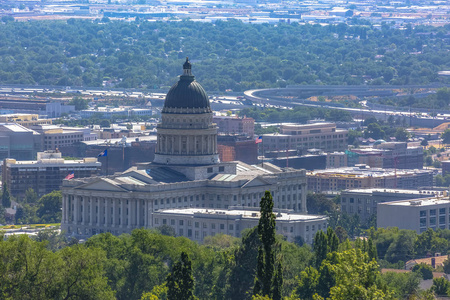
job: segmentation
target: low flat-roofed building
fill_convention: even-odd
[[[208,236],[213,236],[217,234],[225,234],[237,237],[240,237],[241,231],[248,228],[252,228],[258,225],[260,214],[259,208],[251,207],[239,207],[235,206],[228,209],[210,209],[202,208],[166,209],[154,211],[151,216],[152,227],[157,227],[162,225],[166,225],[170,226],[174,229],[177,236],[183,236],[196,241],[201,242]],[[328,217],[324,216],[295,213],[291,210],[277,210],[273,211],[276,215],[276,229],[278,234],[282,234],[288,241],[295,242],[299,237],[308,244],[312,243],[315,233],[320,230],[326,231],[327,225]]]
[[[434,196],[448,196],[448,190],[438,190],[426,188],[420,190],[419,188],[410,190],[404,189],[392,189],[371,188],[367,189],[352,189],[341,191],[341,211],[350,214],[357,214],[363,222],[376,213],[378,203],[402,200],[406,200]]]
[[[25,127],[29,127],[35,125],[48,124],[52,124],[52,120],[50,119],[40,119],[38,114],[6,114],[4,115],[0,115],[0,122],[5,122],[16,123],[21,125]]]
[[[400,170],[392,169],[370,168],[365,165],[359,165],[354,167],[340,168],[323,170],[319,170],[307,172],[308,184],[308,190],[315,192],[340,191],[345,189],[364,188],[387,188],[410,189],[416,189],[420,187],[433,185],[433,170],[416,170],[404,169]]]
[[[397,227],[400,229],[404,229],[413,230],[420,234],[430,228],[434,230],[441,229],[450,229],[450,201],[448,197],[432,197],[428,198],[424,198],[396,201],[382,203],[378,203],[377,208],[377,228]]]
[[[67,160],[63,159],[60,152],[50,151],[37,153],[37,161],[20,161],[13,159],[4,159],[2,169],[2,183],[7,185],[12,196],[17,197],[23,197],[28,188],[32,188],[40,196],[51,192],[54,190],[60,190],[64,178],[73,172],[75,178],[89,177],[94,175],[98,175],[101,168],[101,163],[94,157],[77,160]]]

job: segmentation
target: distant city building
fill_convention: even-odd
[[[370,188],[368,189],[355,189],[345,190],[341,192],[341,211],[350,214],[356,214],[364,221],[370,218],[377,210],[377,204],[380,203],[393,201],[404,200],[419,198],[424,198],[432,196],[448,196],[448,190],[419,189],[419,188],[410,190],[402,189],[390,189]]]
[[[74,179],[63,182],[62,230],[79,237],[86,237],[103,232],[110,232],[114,234],[128,233],[135,228],[153,228],[152,216],[160,210],[180,208],[228,209],[232,206],[258,207],[261,198],[268,189],[273,195],[275,209],[291,209],[295,213],[306,213],[306,175],[304,170],[297,170],[290,168],[280,168],[268,163],[261,165],[249,165],[239,161],[229,162],[220,162],[217,139],[217,128],[213,121],[213,115],[207,94],[191,73],[191,64],[186,59],[179,81],[173,85],[167,94],[161,114],[161,122],[157,126],[157,142],[152,163],[143,163],[124,172],[104,177]]]
[[[245,136],[225,135],[218,135],[217,140],[218,145],[218,149],[220,161],[224,162],[233,161],[240,161],[244,162],[248,164],[253,164],[258,163],[258,146],[253,138],[249,138]]]
[[[45,114],[46,114],[48,118],[56,118],[61,117],[62,114],[68,114],[74,112],[75,112],[75,106],[73,105],[69,105],[59,102],[47,102],[45,108]]]
[[[41,134],[43,150],[54,150],[59,149],[63,147],[70,146],[74,144],[79,142],[84,141],[84,131],[87,129],[65,128],[54,125],[36,125],[31,127],[31,128],[35,130]]]
[[[101,163],[97,161],[97,158],[85,158],[81,160],[67,160],[63,159],[60,152],[50,151],[37,153],[37,160],[33,161],[29,160],[25,161],[21,161],[13,159],[4,159],[2,169],[2,184],[7,185],[12,196],[17,197],[23,197],[28,188],[32,188],[40,196],[51,192],[54,190],[60,190],[61,185],[64,178],[73,173],[75,178],[88,177],[98,175],[101,167]]]
[[[295,150],[302,151],[313,148],[320,149],[325,152],[343,151],[347,149],[348,135],[348,130],[336,128],[336,124],[332,123],[316,123],[303,125],[297,124],[284,124],[280,126],[280,133],[266,134],[263,135],[263,143],[264,151],[284,151],[293,149]]]
[[[348,166],[347,155],[345,152],[329,152],[331,153],[326,153],[326,167],[327,169],[332,168],[337,168],[346,167]]]
[[[2,160],[6,158],[13,158],[19,160],[31,160],[35,158],[38,151],[41,151],[42,143],[40,134],[37,132],[15,123],[0,123],[0,159]]]
[[[240,118],[240,117],[216,116],[213,117],[213,122],[217,124],[218,128],[218,134],[237,135],[243,135],[248,137],[253,138],[254,134],[254,124],[255,120],[253,118],[245,117]]]
[[[122,107],[118,108],[108,107],[99,107],[95,109],[91,109],[81,110],[80,114],[82,118],[90,118],[95,116],[99,116],[101,118],[108,119],[114,116],[121,116],[125,117],[134,116],[152,116],[153,112],[152,108],[138,108]]]
[[[300,156],[293,156],[277,157],[270,160],[271,163],[279,167],[288,167],[297,169],[314,170],[326,169],[326,158],[327,160],[326,154],[322,153],[315,154],[308,154]]]
[[[28,128],[34,125],[51,124],[52,124],[52,120],[50,119],[40,119],[38,114],[6,114],[4,115],[0,115],[0,122],[5,123],[16,123],[23,126]]]
[[[419,234],[430,228],[434,230],[441,229],[450,229],[450,201],[448,197],[432,197],[426,198],[379,203],[377,206],[377,228],[397,227],[400,229],[414,230]]]
[[[386,168],[409,169],[423,169],[423,147],[419,146],[411,146],[410,148],[406,142],[385,142],[380,140],[376,142],[372,148],[365,148],[348,150],[346,151],[348,158],[348,165],[353,166],[359,164],[366,164],[374,168]]]
[[[312,171],[307,173],[308,181],[308,190],[315,192],[340,191],[345,189],[368,188],[381,188],[416,189],[420,187],[433,185],[433,170],[410,170],[404,169],[400,170],[390,169],[370,168],[365,165],[358,165],[360,166],[343,168]]]
[[[191,208],[181,209],[165,209],[154,211],[150,217],[151,227],[156,227],[164,225],[170,226],[174,229],[177,236],[184,236],[188,238],[202,243],[206,236],[213,236],[217,234],[225,234],[237,237],[241,237],[241,231],[248,228],[252,228],[258,225],[260,215],[259,208],[251,207],[241,207],[233,206],[226,210],[222,209]],[[327,226],[328,217],[324,216],[301,214],[286,210],[275,210],[276,218],[276,230],[278,234],[282,234],[288,241],[293,242],[300,238],[306,243],[311,244],[313,240],[315,233],[320,230],[326,230]]]
[[[450,160],[446,161],[442,161],[441,164],[442,162],[442,176],[447,176],[445,175],[450,174]]]

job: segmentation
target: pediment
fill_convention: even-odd
[[[127,191],[127,190],[121,187],[113,181],[109,179],[105,178],[101,178],[97,180],[93,182],[92,182],[76,187],[76,189],[91,190],[109,191],[114,192],[123,192]]]
[[[271,185],[270,183],[263,179],[259,177],[255,177],[257,178],[252,179],[245,184],[242,186],[246,188],[250,187],[263,186]]]

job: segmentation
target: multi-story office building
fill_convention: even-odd
[[[448,190],[420,189],[419,188],[410,190],[402,189],[390,189],[370,188],[368,189],[355,189],[345,190],[341,192],[341,211],[350,214],[356,214],[364,221],[370,218],[374,214],[376,213],[378,203],[419,198],[424,198],[432,196],[448,196]]]
[[[37,132],[27,128],[21,125],[13,123],[4,123],[0,125],[0,159],[11,158],[19,160],[31,160],[35,158],[38,151],[41,151],[42,144],[40,134]]]
[[[347,154],[344,152],[332,152],[330,153],[326,153],[326,168],[336,168],[347,167]]]
[[[181,208],[227,209],[231,206],[245,206],[258,207],[261,198],[266,190],[272,191],[275,208],[292,210],[296,213],[306,213],[306,171],[277,167],[268,163],[261,165],[250,165],[240,162],[220,162],[217,143],[217,126],[212,122],[213,116],[208,97],[204,90],[191,73],[191,65],[187,60],[183,67],[183,74],[180,79],[168,92],[162,111],[161,122],[157,127],[157,141],[153,163],[141,164],[126,171],[112,176],[69,180],[63,182],[63,204],[62,229],[68,233],[83,237],[106,231],[118,234],[129,232],[135,228],[152,228],[152,214],[158,210]]]
[[[312,171],[307,173],[308,181],[308,190],[315,192],[338,191],[349,189],[372,188],[417,189],[418,187],[433,186],[433,170],[410,170],[404,169],[402,170],[390,169],[370,168],[365,165],[360,165],[355,167],[342,168]]]
[[[231,207],[228,209],[213,209],[197,208],[175,209],[166,209],[154,211],[150,217],[151,227],[157,227],[163,225],[167,225],[173,227],[177,236],[184,236],[197,241],[202,242],[205,237],[220,234],[226,234],[239,237],[243,229],[257,227],[260,216],[259,208],[251,207]],[[324,216],[301,214],[286,210],[276,210],[276,232],[285,236],[288,241],[294,242],[300,236],[306,243],[311,244],[313,240],[315,233],[320,230],[326,230],[328,217]]]
[[[293,149],[303,152],[308,149],[320,149],[326,152],[343,151],[347,148],[348,134],[348,130],[341,129],[337,129],[335,123],[315,123],[306,125],[294,124],[284,124],[280,126],[280,133],[266,134],[263,135],[263,143],[264,151],[285,151]]]
[[[397,227],[401,229],[415,230],[417,233],[421,233],[430,228],[434,230],[439,229],[450,229],[450,201],[448,197],[432,197],[426,198],[379,203],[377,206],[377,228]]]
[[[13,159],[4,159],[2,169],[2,184],[7,185],[13,197],[23,197],[27,188],[32,188],[40,196],[51,192],[54,190],[60,190],[64,178],[73,172],[75,178],[88,177],[98,175],[101,167],[101,163],[97,161],[97,158],[85,158],[81,160],[66,160],[62,158],[61,153],[53,151],[51,151],[37,153],[37,161],[20,161]]]
[[[373,148],[366,148],[347,150],[346,152],[348,156],[348,165],[353,166],[357,164],[366,164],[373,168],[386,168],[409,169],[423,169],[423,147],[419,146],[414,146],[408,147],[407,142],[386,142],[375,145]]]
[[[442,176],[444,176],[448,174],[450,174],[450,160],[446,160],[448,161],[442,161]]]
[[[84,141],[85,129],[81,128],[80,129],[70,128],[65,128],[53,125],[36,125],[31,127],[33,129],[40,133],[41,135],[43,150],[55,150],[72,145],[79,142]]]
[[[213,122],[217,124],[218,128],[218,134],[242,135],[248,137],[253,138],[254,134],[254,118],[245,117],[239,118],[241,117],[218,116],[214,116]]]

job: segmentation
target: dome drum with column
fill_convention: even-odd
[[[183,66],[183,75],[181,75],[179,80],[169,91],[166,97],[162,113],[161,122],[157,127],[157,146],[153,163],[171,165],[206,165],[219,163],[217,147],[217,126],[212,123],[212,112],[207,94],[191,73],[191,64],[187,58]]]

